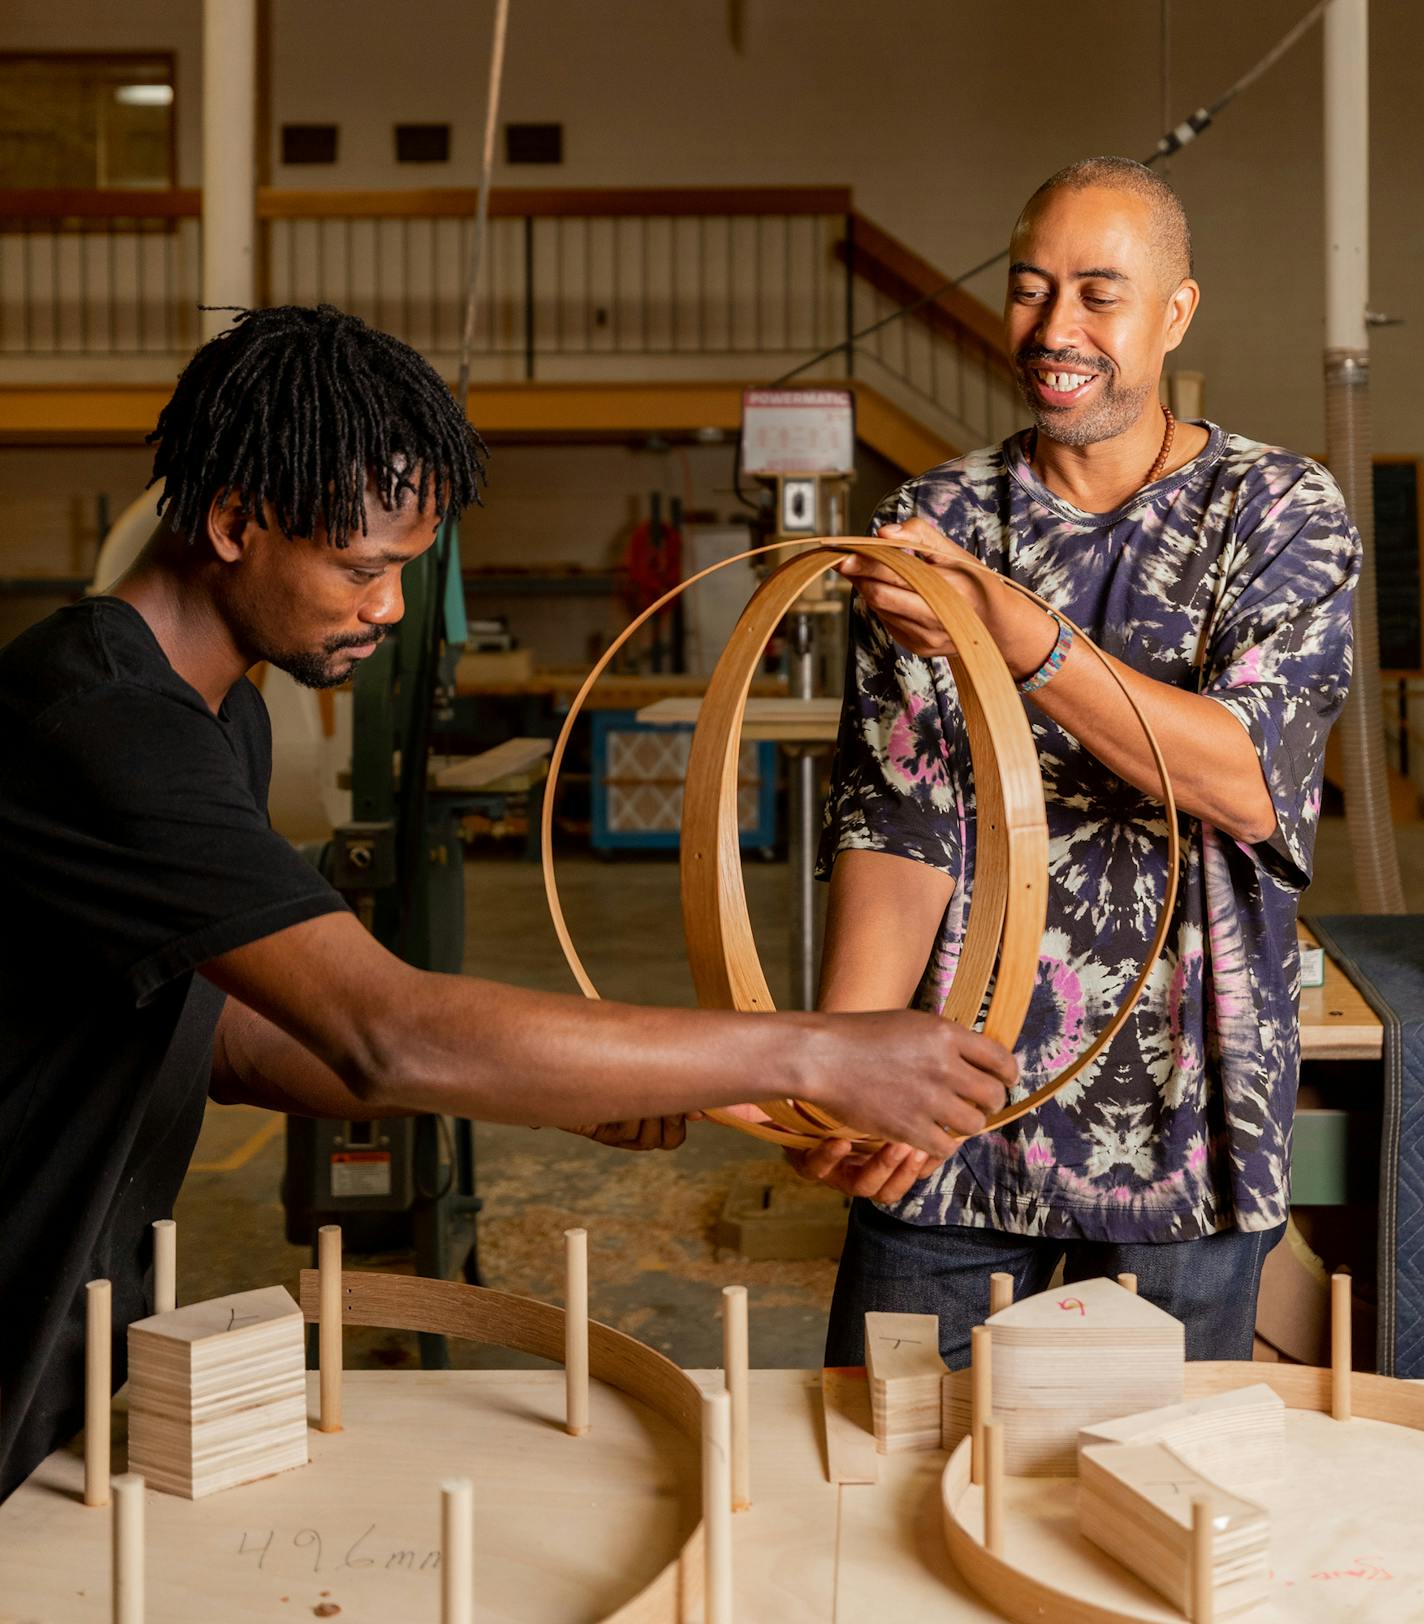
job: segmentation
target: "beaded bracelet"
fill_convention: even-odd
[[[1058,624],[1059,630],[1057,640],[1043,665],[1031,675],[1017,684],[1018,691],[1025,695],[1032,694],[1047,685],[1059,671],[1065,661],[1074,639],[1074,628],[1050,609],[1048,612]]]

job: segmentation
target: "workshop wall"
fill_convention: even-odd
[[[1141,0],[1099,0],[1070,8],[1052,0],[890,0],[870,11],[858,0],[757,0],[651,5],[642,0],[541,0],[536,12],[513,7],[502,115],[509,121],[563,121],[565,162],[556,167],[498,166],[498,183],[531,185],[850,183],[863,210],[950,274],[1003,245],[1020,202],[1055,167],[1090,152],[1147,154],[1163,126],[1216,97],[1306,11],[1306,0],[1176,0],[1171,9],[1171,86],[1163,105],[1159,5]],[[1321,34],[1313,31],[1169,168],[1192,217],[1205,302],[1178,364],[1207,373],[1209,413],[1239,430],[1308,450],[1322,449]],[[378,0],[273,0],[272,121],[330,120],[342,126],[337,168],[272,168],[274,184],[413,185],[472,183],[477,173],[492,0],[425,0],[421,29],[394,28]],[[1424,402],[1410,375],[1421,359],[1416,267],[1424,256],[1424,184],[1419,179],[1424,119],[1415,66],[1424,54],[1424,9],[1413,0],[1372,0],[1372,300],[1377,309],[1416,317],[1413,326],[1376,335],[1374,410],[1379,451],[1416,453],[1424,448]],[[392,131],[395,121],[449,121],[453,132],[448,165],[396,164]],[[997,270],[972,286],[997,307],[1003,282]]]
[[[752,0],[652,6],[641,0],[545,0],[513,11],[503,109],[506,120],[563,122],[564,162],[556,167],[498,165],[497,182],[548,185],[850,182],[863,209],[948,272],[975,262],[1002,243],[1023,195],[1059,163],[1091,151],[1147,152],[1163,124],[1214,98],[1304,12],[1306,0],[1197,0],[1172,5],[1170,89],[1163,99],[1159,5],[1119,0],[1069,7],[1047,0],[1003,6],[968,0],[888,0],[871,14],[856,0]],[[1313,451],[1324,444],[1319,348],[1322,316],[1320,34],[1306,38],[1170,168],[1194,221],[1205,303],[1179,363],[1207,373],[1209,413],[1237,429]],[[492,0],[426,0],[397,24],[379,0],[271,0],[271,180],[278,185],[388,186],[469,183],[476,173]],[[1424,189],[1417,178],[1424,119],[1414,68],[1424,50],[1424,9],[1412,0],[1373,0],[1373,305],[1410,316],[1424,237]],[[0,23],[0,48],[166,46],[178,52],[182,179],[198,176],[198,6],[171,0],[141,0],[117,10],[96,0],[9,0]],[[1422,353],[1416,325],[1378,334],[1375,347],[1377,449],[1402,454],[1424,448],[1424,403],[1409,374]],[[287,167],[276,160],[282,122],[336,122],[340,126],[337,164]],[[396,163],[393,124],[405,122],[449,122],[452,158],[445,164]],[[996,304],[1001,282],[993,272],[974,287]]]

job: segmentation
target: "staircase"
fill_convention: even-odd
[[[649,433],[739,426],[741,387],[774,379],[821,351],[833,352],[796,381],[854,383],[861,437],[908,472],[1009,433],[1021,416],[993,311],[956,289],[854,344],[851,335],[937,290],[943,275],[854,208],[848,188],[716,188],[689,189],[500,189],[491,194],[486,293],[477,334],[471,416],[487,433]],[[150,428],[178,367],[196,344],[201,193],[177,188],[169,192],[0,190],[0,439],[79,443],[138,438]],[[331,301],[404,338],[453,376],[463,312],[463,278],[476,197],[470,189],[399,191],[262,190],[257,194],[259,294],[262,303]]]

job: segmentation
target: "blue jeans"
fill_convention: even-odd
[[[1286,1227],[1248,1233],[1233,1229],[1181,1242],[1120,1244],[1025,1237],[981,1228],[916,1226],[899,1221],[863,1199],[852,1203],[847,1237],[832,1301],[825,1356],[828,1367],[864,1364],[864,1314],[870,1311],[938,1314],[942,1356],[952,1370],[968,1365],[971,1329],[987,1317],[990,1273],[1011,1273],[1016,1298],[1045,1291],[1061,1257],[1067,1283],[1128,1272],[1138,1275],[1138,1293],[1185,1323],[1188,1360],[1250,1360],[1252,1353],[1256,1303],[1262,1265]]]

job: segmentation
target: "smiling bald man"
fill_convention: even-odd
[[[937,1312],[950,1365],[965,1363],[970,1328],[984,1316],[990,1271],[1011,1271],[1019,1294],[1044,1289],[1061,1259],[1069,1280],[1134,1271],[1144,1294],[1185,1321],[1191,1358],[1250,1358],[1259,1269],[1287,1219],[1290,1133],[1299,1069],[1296,903],[1310,876],[1326,735],[1345,698],[1351,663],[1350,612],[1360,548],[1334,480],[1312,460],[1205,423],[1176,423],[1158,398],[1163,359],[1182,343],[1199,303],[1186,216],[1171,187],[1141,164],[1099,157],[1062,169],[1032,195],[1013,231],[1005,310],[1007,348],[1033,427],[909,481],[882,503],[876,533],[927,554],[982,618],[1023,692],[1043,772],[1050,841],[1049,913],[1038,982],[1019,1045],[1019,1095],[1065,1068],[1109,1019],[1146,955],[1165,891],[1167,841],[1154,764],[1130,709],[1106,672],[1074,640],[1073,621],[1102,647],[1160,739],[1180,809],[1185,858],[1169,932],[1135,1012],[1100,1060],[1050,1103],[1000,1130],[975,1136],[938,1168],[902,1145],[865,1161],[840,1142],[800,1156],[801,1170],[866,1198],[855,1201],[832,1314],[826,1362],[859,1363],[865,1310]],[[855,586],[846,695],[821,860],[832,881],[820,1005],[828,1010],[942,1006],[959,954],[974,887],[975,799],[964,723],[942,632],[920,601],[873,562],[844,564]],[[1004,576],[1031,588],[1060,613],[1047,612],[1001,584]]]

